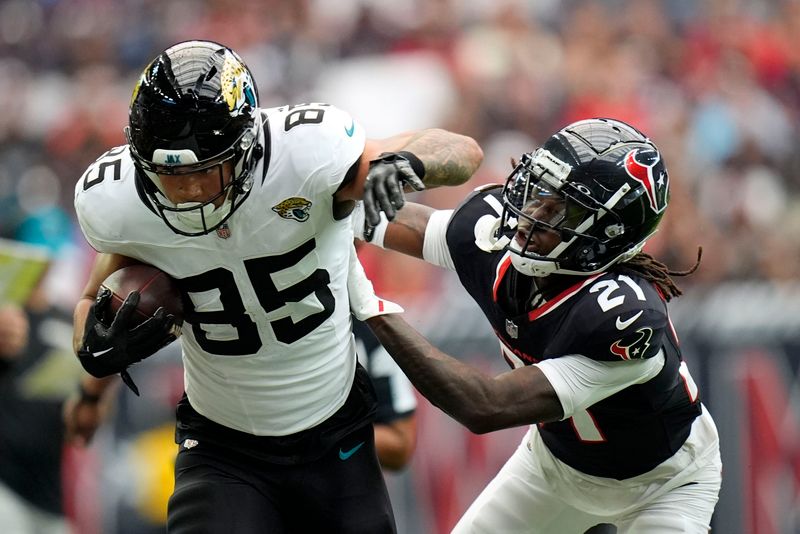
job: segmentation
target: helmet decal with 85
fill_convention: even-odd
[[[218,228],[233,214],[247,197],[253,184],[252,172],[258,160],[263,154],[263,148],[258,142],[260,119],[257,89],[249,69],[234,51],[222,45],[208,41],[186,41],[166,49],[145,68],[133,92],[129,113],[129,125],[125,130],[138,180],[162,219],[176,233],[192,236],[204,235]],[[220,181],[219,191],[204,201],[175,203],[167,197],[161,176],[179,177],[199,173],[217,173]],[[226,175],[233,171],[229,182],[225,182]]]
[[[589,119],[570,124],[549,138],[542,148],[524,155],[507,180],[503,192],[503,211],[496,238],[505,237],[513,266],[522,274],[541,277],[554,273],[580,275],[602,272],[615,263],[628,260],[640,251],[649,237],[655,232],[669,201],[669,179],[661,153],[645,135],[631,126],[614,119]]]

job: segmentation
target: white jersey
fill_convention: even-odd
[[[266,154],[255,167],[252,192],[228,221],[229,235],[219,231],[193,238],[175,234],[151,208],[136,184],[134,166],[126,145],[109,151],[91,166],[76,184],[75,207],[85,237],[97,251],[125,255],[157,267],[174,277],[189,300],[182,335],[185,387],[189,401],[198,412],[219,424],[256,435],[285,436],[320,424],[343,405],[351,387],[356,361],[347,293],[348,256],[352,247],[353,234],[349,217],[337,222],[332,216],[333,196],[349,169],[361,156],[365,143],[364,131],[347,113],[328,105],[307,104],[261,110],[265,121],[261,138]]]

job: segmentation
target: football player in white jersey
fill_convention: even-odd
[[[369,223],[378,224],[381,211],[390,220],[403,205],[403,190],[465,183],[481,162],[483,153],[472,139],[436,128],[373,141],[347,113],[324,103],[259,109],[256,86],[246,64],[228,47],[206,41],[187,41],[168,48],[146,67],[134,90],[129,113],[128,144],[108,151],[89,167],[76,185],[75,207],[84,236],[99,253],[82,298],[75,308],[75,349],[84,368],[94,377],[84,380],[82,394],[66,408],[65,418],[72,437],[85,443],[101,421],[98,399],[116,373],[135,389],[127,369],[174,339],[173,318],[161,309],[139,326],[131,329],[131,315],[139,296],[133,291],[112,320],[107,317],[108,293],[97,294],[101,282],[116,269],[137,262],[151,264],[172,276],[180,287],[186,317],[181,328],[185,394],[178,406],[176,484],[169,505],[167,531],[173,533],[394,532],[394,520],[375,453],[372,429],[374,390],[355,356],[346,281],[353,237],[350,215],[356,200],[364,198]]]
[[[641,250],[655,232],[669,201],[669,178],[660,152],[647,137],[631,126],[611,119],[591,119],[571,124],[550,137],[541,149],[524,155],[503,186],[479,188],[455,210],[437,211],[420,205],[408,204],[394,222],[373,228],[373,241],[455,271],[490,323],[500,342],[501,353],[512,370],[493,378],[438,351],[394,314],[366,321],[423,396],[477,434],[527,424],[532,426],[515,453],[455,526],[454,533],[580,533],[599,523],[614,523],[620,533],[671,532],[706,534],[722,483],[717,430],[683,359],[677,335],[668,316],[667,301],[682,294],[670,276],[676,274]],[[351,298],[372,294],[369,282],[357,273],[351,275]]]

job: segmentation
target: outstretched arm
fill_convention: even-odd
[[[349,261],[348,288],[351,309],[356,318],[365,321],[382,344],[420,393],[435,405],[475,433],[482,433],[522,425],[559,420],[563,415],[562,405],[554,389],[542,371],[537,366],[526,366],[492,377],[443,353],[434,347],[399,315],[403,310],[395,304],[378,298],[353,249]]]
[[[395,150],[389,150],[378,148],[379,152],[396,151],[407,151],[417,156],[425,166],[425,175],[422,182],[429,188],[441,186],[453,186],[465,183],[477,169],[483,158],[483,153],[476,141],[469,137],[457,134],[441,129],[430,129],[418,132],[410,136],[403,146]]]
[[[384,217],[378,226],[373,228],[369,240],[365,236],[365,217],[363,205],[359,203],[354,212],[352,224],[356,239],[369,242],[382,248],[394,250],[429,262],[444,267],[452,269],[448,253],[442,252],[447,248],[446,239],[447,224],[453,210],[437,210],[428,206],[407,201],[390,224]],[[432,218],[437,222],[430,228]],[[423,253],[428,246],[428,257]],[[446,258],[436,256],[448,256]]]
[[[561,404],[553,388],[541,370],[535,366],[528,366],[516,369],[491,377],[473,367],[447,355],[434,347],[398,314],[375,316],[366,321],[379,340],[399,365],[420,393],[440,409],[475,433],[483,433],[522,425],[560,420],[563,414]]]

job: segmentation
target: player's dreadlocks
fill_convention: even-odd
[[[702,255],[702,247],[698,247],[698,253],[696,262],[694,266],[687,270],[681,271],[675,271],[671,270],[664,264],[660,262],[647,253],[641,252],[626,262],[618,264],[612,267],[612,270],[623,274],[634,274],[654,283],[667,301],[674,297],[680,296],[682,292],[671,277],[674,276],[686,276],[694,272],[699,266]]]

